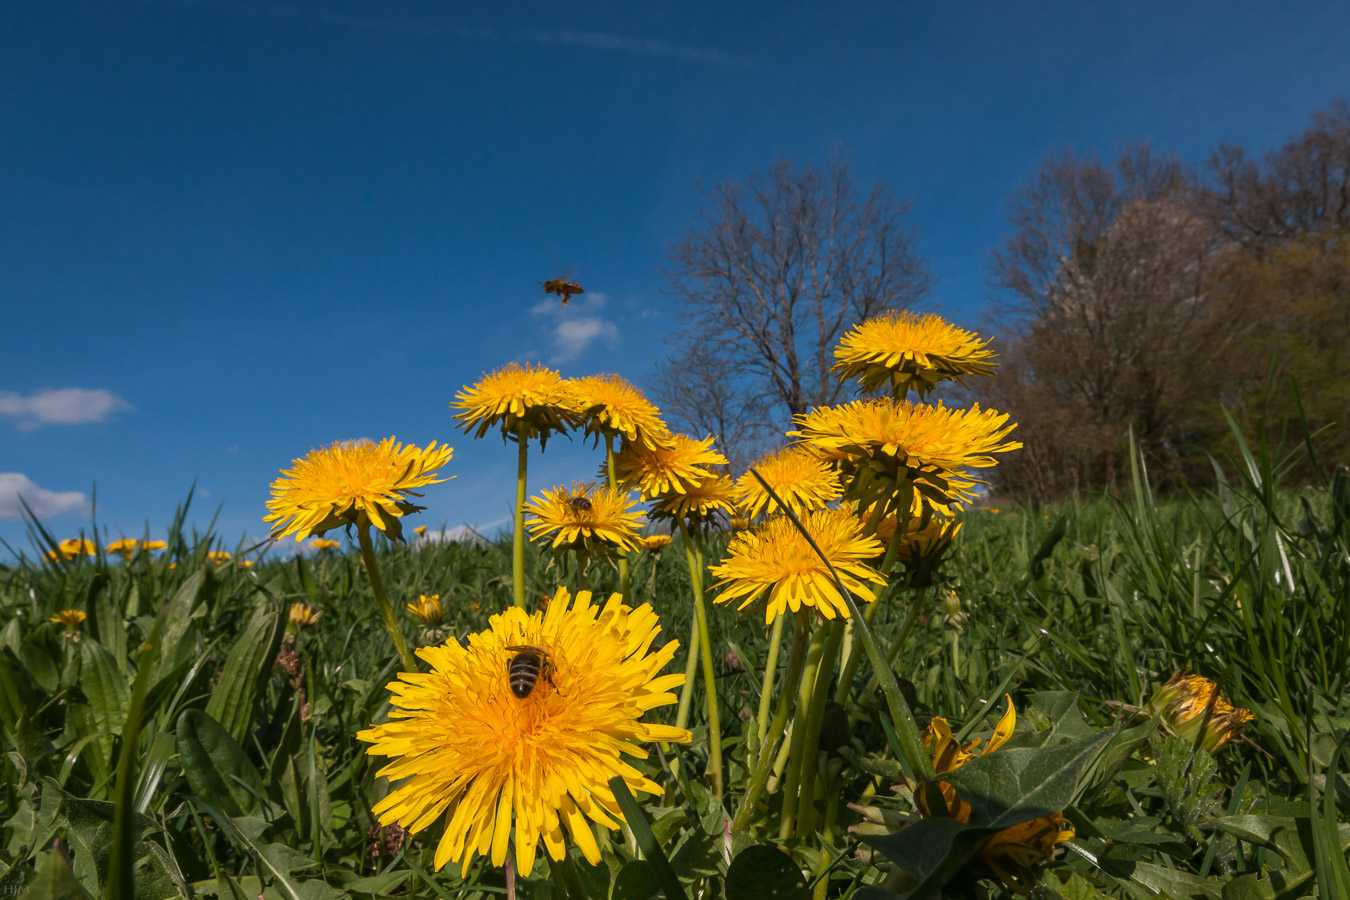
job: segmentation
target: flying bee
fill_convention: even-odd
[[[567,306],[572,296],[584,293],[584,289],[579,284],[565,279],[555,278],[540,283],[545,293],[557,295],[561,299],[563,307]]]
[[[515,645],[504,648],[516,654],[508,661],[507,671],[510,688],[515,697],[522,700],[530,696],[541,677],[551,685],[555,685],[552,678],[554,667],[550,654],[540,647],[531,645]]]

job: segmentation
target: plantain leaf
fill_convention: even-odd
[[[205,803],[218,809],[233,818],[250,815],[257,811],[257,795],[264,794],[261,776],[238,744],[226,729],[206,712],[189,708],[178,717],[175,739],[183,768],[193,794]]]

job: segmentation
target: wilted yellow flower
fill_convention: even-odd
[[[431,595],[419,595],[418,602],[406,604],[406,610],[428,625],[432,625],[440,621],[444,613],[444,608],[441,602],[439,593]]]
[[[1021,872],[1052,857],[1057,845],[1071,840],[1075,834],[1073,826],[1060,811],[1001,830],[986,840],[976,852],[976,860],[986,866],[1007,888],[1026,894],[1029,885]],[[935,773],[941,774],[953,771],[977,756],[985,756],[999,749],[1009,740],[1015,729],[1016,715],[1010,696],[1007,709],[983,751],[976,753],[981,740],[974,740],[963,746],[956,741],[945,719],[937,717],[931,720],[924,739],[933,760]],[[948,782],[939,782],[949,817],[967,823],[972,810]],[[921,812],[927,817],[942,813],[929,809],[921,792],[915,795]]]
[[[644,500],[650,500],[662,494],[683,492],[716,474],[712,467],[727,464],[726,457],[711,448],[714,440],[711,435],[700,441],[686,435],[672,433],[670,446],[651,448],[634,443],[627,444],[615,458],[616,475],[620,483],[638,488]]]
[[[272,498],[266,503],[271,512],[263,521],[273,522],[272,538],[295,534],[297,541],[341,526],[370,524],[397,540],[402,540],[400,516],[421,509],[407,500],[407,496],[420,496],[415,489],[449,480],[434,477],[436,469],[448,462],[454,450],[433,441],[424,451],[412,445],[405,446],[390,437],[376,444],[368,440],[339,442],[292,461],[292,469],[282,471],[282,477],[272,483]]]
[[[323,538],[316,538],[311,541],[310,546],[317,551],[324,552],[332,551],[341,547],[341,543],[335,540]]]
[[[668,446],[671,440],[671,432],[660,416],[660,410],[639,390],[625,379],[610,373],[571,380],[578,410],[583,415],[585,431],[589,434],[617,436],[623,440],[650,449]]]
[[[785,504],[796,512],[823,507],[839,497],[842,491],[837,475],[828,462],[800,447],[785,448],[766,455],[752,466]],[[751,472],[747,472],[736,481],[738,503],[751,518],[780,511],[778,505]]]
[[[478,438],[484,437],[489,430],[499,426],[504,439],[539,438],[543,444],[552,433],[563,433],[579,424],[580,415],[572,385],[553,370],[532,364],[525,366],[513,362],[491,373],[486,374],[475,384],[456,393],[456,400],[450,404],[462,429]]]
[[[1004,440],[1015,425],[1006,424],[1009,416],[975,406],[962,411],[887,399],[869,399],[834,407],[820,407],[796,419],[798,430],[787,433],[802,440],[812,451],[825,453],[838,460],[849,483],[845,494],[866,507],[881,501],[890,509],[911,506],[910,485],[934,505],[945,506],[974,498],[970,488],[978,481],[963,470],[995,466],[998,462],[991,454],[1021,448],[1020,442]]]
[[[215,564],[220,565],[232,559],[232,554],[226,551],[220,550],[215,551],[211,551],[207,553],[207,558],[214,562]]]
[[[86,611],[74,609],[67,609],[58,612],[49,618],[50,622],[61,624],[72,630],[78,630],[87,619]]]
[[[288,616],[289,624],[299,629],[306,628],[315,625],[323,614],[321,610],[316,610],[303,602],[294,602],[290,608]]]
[[[525,512],[533,517],[524,521],[533,541],[553,535],[552,548],[581,549],[588,553],[604,552],[606,546],[624,551],[635,549],[635,541],[642,524],[642,517],[624,489],[574,483],[570,489],[561,486],[543,491],[542,497],[532,498],[525,506]]]
[[[775,517],[764,522],[755,530],[741,532],[733,536],[722,564],[710,567],[710,572],[721,580],[714,586],[722,591],[714,600],[719,603],[739,601],[742,609],[768,592],[765,614],[766,624],[791,609],[794,613],[803,607],[813,607],[826,619],[848,614],[848,608],[828,568],[787,517]],[[876,595],[866,582],[884,586],[885,578],[865,561],[879,555],[882,546],[874,539],[861,535],[859,522],[848,511],[825,509],[803,513],[801,523],[831,563],[847,590],[858,601],[875,601]]]
[[[963,384],[964,375],[988,376],[995,372],[997,354],[986,348],[991,340],[980,341],[975,333],[955,327],[935,314],[918,314],[897,311],[884,314],[855,326],[834,349],[836,363],[832,369],[843,377],[860,379],[863,390],[871,392],[888,384],[895,396],[900,399],[912,387],[921,399],[941,380],[954,379]]]
[[[1212,681],[1183,669],[1174,673],[1166,683],[1156,690],[1149,702],[1149,708],[1160,720],[1165,730],[1174,736],[1193,743],[1197,741],[1209,752],[1214,753],[1242,734],[1245,723],[1255,718],[1246,708],[1235,708]]]
[[[48,551],[47,558],[54,561],[60,559],[70,560],[84,555],[93,556],[97,554],[96,545],[91,540],[76,538],[71,538],[59,542],[56,550]]]
[[[122,556],[125,559],[130,559],[136,552],[138,545],[138,540],[129,538],[123,538],[107,544],[105,549],[108,554],[114,554]]]
[[[649,605],[630,610],[616,593],[601,607],[592,604],[589,590],[578,593],[574,601],[561,586],[545,611],[528,614],[516,606],[492,617],[486,630],[470,636],[466,647],[453,638],[444,645],[420,648],[416,653],[432,667],[428,674],[403,674],[389,685],[395,708],[388,722],[357,733],[357,738],[371,744],[367,754],[393,758],[377,775],[403,781],[372,809],[382,825],[395,823],[415,833],[443,818],[446,827],[433,856],[437,869],[457,860],[465,874],[476,855],[490,855],[493,866],[503,865],[512,846],[519,874],[530,874],[541,839],[550,857],[560,861],[566,853],[565,830],[593,866],[602,860],[591,823],[615,830],[623,818],[607,780],[619,775],[634,793],[662,794],[662,788],[622,758],[645,758],[642,741],[690,741],[689,731],[639,720],[647,710],[677,701],[671,690],[684,682],[683,674],[657,674],[674,658],[678,641],[649,650],[661,626]],[[529,666],[512,666],[524,647],[535,648],[539,676],[522,691],[512,687],[512,668],[522,674]]]
[[[659,551],[670,545],[673,537],[669,534],[655,534],[638,537],[638,542],[642,547],[650,551]]]
[[[718,513],[729,514],[735,511],[736,493],[734,481],[724,476],[716,474],[697,482],[686,483],[682,491],[664,492],[652,495],[653,505],[648,515],[654,519],[666,518],[691,522],[703,522],[714,518]]]

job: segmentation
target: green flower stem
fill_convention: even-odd
[[[381,616],[394,644],[405,672],[411,673],[418,671],[414,657],[408,649],[400,626],[389,603],[379,570],[370,533],[370,526],[368,522],[362,522],[357,525],[358,537],[365,568],[374,591]]]
[[[526,500],[526,483],[528,448],[528,443],[522,426],[516,433],[518,445],[518,470],[515,503],[513,513],[513,538],[512,577],[515,607],[525,608],[524,557],[525,536],[524,531],[524,508]]]
[[[830,571],[850,612],[865,650],[880,678],[880,682],[897,735],[902,753],[901,762],[911,776],[924,783],[925,790],[940,797],[931,760],[926,752],[912,711],[902,693],[894,673],[886,663],[874,634],[863,618],[856,602],[843,583],[827,557],[802,525],[799,518],[791,508],[785,507],[784,511]],[[770,495],[782,505],[781,500],[753,467],[754,476]]]
[[[687,650],[684,685],[682,686],[676,719],[676,727],[683,729],[687,728],[692,700],[693,687],[697,679],[698,666],[700,654],[700,639],[698,621],[696,616],[691,616],[691,632],[689,640],[686,646]]]
[[[761,689],[761,695],[757,718],[757,739],[761,754],[764,750],[764,742],[768,730],[773,688],[775,679],[785,616],[779,615],[774,618]]]
[[[802,675],[808,647],[808,629],[804,623],[804,614],[798,613],[784,681],[774,717],[763,741],[740,806],[733,821],[733,832],[743,831],[747,828],[766,785],[775,759],[774,746],[781,738],[787,725],[792,696],[796,694]]]
[[[827,633],[811,696],[811,701],[806,722],[806,733],[798,794],[798,814],[796,832],[798,837],[803,837],[813,829],[815,816],[814,799],[818,766],[818,747],[826,703],[830,696],[829,685],[834,673],[844,629],[844,621],[836,620],[821,629]]]
[[[851,639],[845,666],[840,678],[835,697],[835,701],[843,705],[847,703],[854,679],[863,657],[863,648],[860,642]],[[888,582],[887,588],[867,609],[865,617],[868,627],[873,624],[882,604],[890,602],[894,596],[909,588],[911,578],[907,575],[897,591],[895,582]],[[889,579],[889,573],[902,542],[905,530],[897,524],[879,571]],[[870,523],[874,534],[876,525]],[[850,639],[855,636],[850,632]],[[868,690],[875,690],[874,686]]]
[[[709,773],[712,779],[715,796],[720,803],[722,797],[723,777],[720,723],[711,640],[703,589],[703,573],[704,565],[701,542],[695,542],[686,523],[681,519],[680,525],[684,540],[695,600],[695,613],[701,651],[708,720],[709,760]]]
[[[621,584],[621,592],[625,602],[630,604],[634,602],[631,592],[631,585],[628,552],[620,550],[617,561]],[[609,487],[613,491],[618,485],[612,435],[606,435],[606,458]]]
[[[783,791],[783,806],[778,836],[780,840],[785,840],[791,836],[794,830],[806,741],[809,730],[808,720],[817,673],[825,647],[827,629],[818,627],[813,632],[802,679],[798,690],[796,711],[790,744],[787,773]]]
[[[927,591],[921,591],[913,599],[900,628],[886,652],[885,659],[886,669],[890,671],[899,652],[916,623],[920,610],[926,605]],[[879,673],[875,671],[866,688],[867,693],[874,691],[880,682]]]

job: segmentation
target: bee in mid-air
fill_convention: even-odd
[[[543,292],[556,295],[561,299],[563,307],[567,306],[572,296],[584,293],[584,289],[578,284],[569,280],[558,278],[541,282]]]
[[[542,648],[531,645],[515,645],[504,648],[516,654],[508,661],[507,671],[510,688],[515,697],[522,700],[528,698],[542,677],[550,686],[554,684],[552,676],[554,668],[550,654]]]

